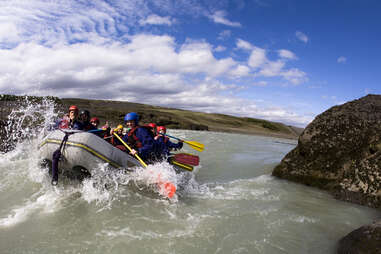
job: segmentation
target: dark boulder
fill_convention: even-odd
[[[285,156],[281,162],[273,171],[273,175],[282,178],[327,190],[339,199],[373,207],[381,207],[381,95],[369,95],[362,98],[331,108],[318,116],[308,125],[299,138],[297,147]]]
[[[381,220],[370,225],[363,226],[355,230],[344,237],[339,241],[338,249],[337,253],[340,254],[381,254]]]

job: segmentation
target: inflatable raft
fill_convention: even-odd
[[[103,139],[92,133],[72,130],[55,130],[46,136],[43,141],[39,146],[40,154],[44,162],[51,165],[54,152],[58,150],[61,151],[58,166],[59,170],[71,171],[75,173],[79,171],[88,175],[91,176],[92,170],[101,164],[106,163],[113,168],[121,168],[128,169],[136,166],[140,166],[140,163],[134,158],[110,144]],[[65,135],[67,140],[64,141]]]

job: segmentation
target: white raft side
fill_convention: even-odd
[[[115,168],[121,167],[128,168],[136,166],[140,166],[140,163],[126,153],[115,147],[94,134],[85,132],[77,132],[69,136],[62,154],[62,158],[59,163],[59,168],[70,169],[79,166],[87,169],[91,174],[91,170],[96,167],[101,163],[107,163]],[[40,145],[40,153],[43,159],[52,160],[53,153],[58,149],[65,135],[63,131],[59,130],[55,130],[46,137]]]

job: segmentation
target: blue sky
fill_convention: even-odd
[[[129,101],[198,111],[259,118],[304,127],[317,115],[331,107],[370,94],[381,94],[380,76],[381,40],[381,1],[372,1],[238,0],[230,1],[164,0],[62,1],[56,0],[44,1],[36,0],[12,1],[2,0],[0,4],[0,93],[38,95],[51,95],[65,98],[70,97]]]

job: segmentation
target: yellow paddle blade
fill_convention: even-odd
[[[171,162],[172,164],[177,166],[181,168],[189,171],[193,171],[193,167],[192,166],[181,163],[174,160],[171,160]]]
[[[194,149],[201,152],[204,150],[204,144],[202,144],[196,141],[184,141],[184,143],[186,143],[192,147]]]

